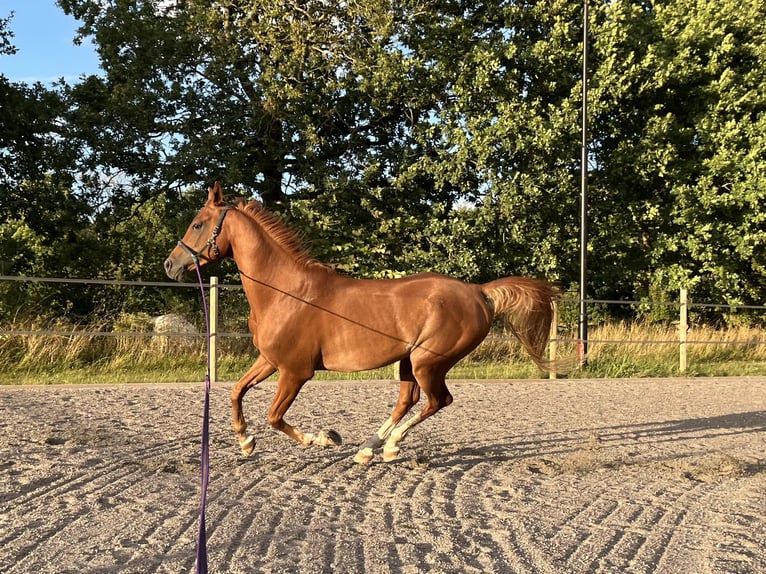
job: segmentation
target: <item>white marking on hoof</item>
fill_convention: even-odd
[[[400,449],[397,447],[385,447],[383,450],[382,457],[385,462],[391,462],[395,460],[399,457]]]
[[[314,444],[322,446],[338,446],[342,444],[342,439],[339,433],[333,430],[329,429],[322,429],[314,440]]]
[[[353,459],[355,463],[362,464],[369,464],[372,460],[374,456],[373,449],[371,448],[364,448],[359,450]]]
[[[303,433],[300,435],[299,442],[304,446],[308,446],[314,443],[315,439],[315,436],[311,433]]]
[[[246,439],[239,442],[241,450],[244,456],[250,456],[254,450],[255,446],[254,441],[254,437],[251,435],[246,438]]]

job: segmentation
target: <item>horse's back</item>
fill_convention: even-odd
[[[484,296],[480,285],[469,283],[438,273],[428,272],[391,280],[391,287],[394,293],[394,303],[398,306],[397,313],[408,330],[417,332],[417,346],[438,345],[446,355],[451,349],[476,342],[476,344],[485,337],[491,325],[493,317],[493,309]]]
[[[421,273],[400,278],[371,280],[338,276],[327,287],[323,301],[316,300],[310,311],[311,317],[305,316],[302,326],[316,335],[325,368],[340,370],[357,370],[362,363],[367,369],[401,359],[420,347],[433,353],[447,356],[463,345],[483,339],[491,323],[492,311],[484,299],[479,286],[435,273]]]

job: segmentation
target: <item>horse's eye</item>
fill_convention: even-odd
[[[192,224],[192,229],[196,230],[200,230],[203,226],[204,225],[200,222],[197,222]]]

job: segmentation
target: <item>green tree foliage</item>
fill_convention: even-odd
[[[233,193],[258,197],[302,230],[317,257],[353,274],[378,277],[431,269],[478,281],[510,274],[538,275],[576,285],[578,273],[582,3],[578,0],[377,0],[338,2],[319,0],[59,0],[62,8],[82,21],[81,34],[94,38],[105,73],[54,90],[10,84],[1,77],[0,135],[3,139],[0,169],[10,192],[1,199],[4,266],[14,272],[52,272],[55,263],[77,275],[154,279],[162,277],[161,262],[200,201],[186,191],[218,179]],[[590,124],[590,293],[593,297],[668,300],[684,285],[696,300],[760,303],[766,294],[766,229],[764,225],[766,7],[758,0],[591,1]],[[12,52],[7,21],[0,27],[0,54]],[[23,126],[10,121],[25,116]]]
[[[12,82],[0,73],[0,274],[15,275],[66,275],[92,272],[93,268],[88,266],[89,241],[88,216],[93,212],[90,205],[72,193],[73,173],[71,169],[75,152],[67,143],[61,119],[66,109],[59,93],[40,84],[30,85]],[[22,311],[27,314],[60,313],[70,307],[71,299],[67,294],[54,298],[50,296],[50,290],[40,286],[30,287],[15,283],[1,283],[0,288],[0,317],[5,318]],[[0,20],[0,59],[13,56],[16,50],[12,42],[12,17]]]
[[[581,29],[577,22],[581,16],[578,3],[556,0],[541,2],[444,2],[439,8],[439,18],[430,17],[422,35],[416,30],[414,51],[428,59],[446,95],[425,134],[441,144],[435,157],[423,157],[417,165],[435,181],[458,186],[468,205],[449,214],[446,223],[436,222],[436,235],[429,234],[428,253],[436,249],[438,265],[446,271],[451,267],[465,278],[484,280],[507,274],[529,274],[570,281],[576,276],[579,131]]]
[[[392,236],[388,221],[412,213],[420,219],[428,219],[432,203],[452,200],[434,191],[430,183],[411,178],[405,189],[391,184],[419,154],[409,135],[413,125],[429,119],[424,104],[432,90],[416,87],[406,56],[395,40],[411,10],[385,1],[340,4],[289,0],[278,2],[187,2],[182,4],[114,1],[109,3],[68,0],[60,4],[83,21],[83,33],[94,35],[106,75],[91,78],[68,91],[76,138],[90,151],[85,169],[120,173],[119,185],[129,184],[128,194],[151,193],[158,188],[221,179],[230,187],[259,196],[267,206],[296,218],[297,224],[308,229],[320,256],[330,256],[351,271],[372,271],[374,266],[395,266],[394,258],[377,258],[374,264],[357,263],[374,255],[358,248],[365,241],[387,240],[385,251],[401,252],[402,235]]]
[[[47,89],[40,84],[30,85],[12,82],[0,72],[0,152],[0,178],[4,192],[0,198],[0,214],[5,218],[24,208],[24,198],[11,195],[13,183],[25,180],[37,180],[50,171],[57,171],[66,166],[71,157],[66,144],[61,139],[60,120],[65,107],[57,93]],[[11,27],[12,15],[0,21],[0,61],[16,54]]]
[[[594,127],[596,168],[593,175],[594,265],[607,264],[616,272],[594,272],[602,293],[667,300],[681,286],[689,287],[696,299],[759,303],[764,298],[764,219],[764,129],[766,98],[762,88],[766,71],[766,8],[761,1],[715,2],[684,0],[671,2],[610,2],[599,7],[594,36]]]

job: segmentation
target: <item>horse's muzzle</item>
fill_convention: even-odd
[[[189,273],[186,267],[178,262],[174,261],[172,257],[170,257],[164,261],[164,268],[167,275],[170,279],[180,282],[186,282],[189,278]]]

